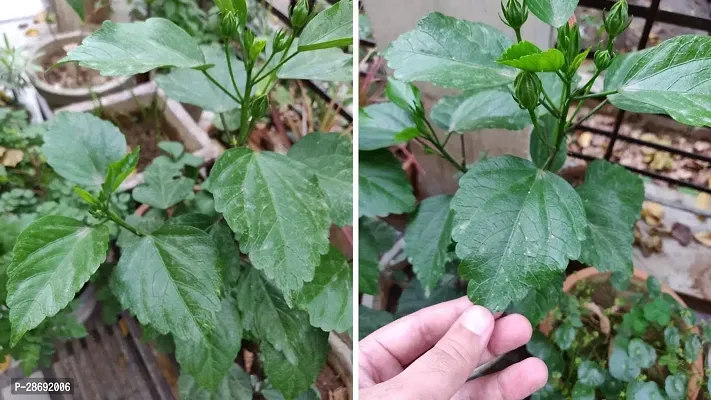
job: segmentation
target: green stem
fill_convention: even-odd
[[[589,94],[581,96],[574,97],[573,100],[583,100],[588,98],[603,97],[615,94],[619,91],[615,90],[609,90],[611,91],[606,91],[597,93]]]
[[[107,214],[109,218],[109,219],[121,227],[129,231],[135,235],[138,236],[143,236],[136,228],[128,224],[119,216],[113,211],[108,209]]]
[[[560,116],[557,110],[556,111],[553,107],[546,103],[546,101],[545,100],[540,103],[546,108],[546,110],[558,119]]]
[[[553,148],[553,146],[548,140],[544,132],[542,132],[539,128],[537,117],[533,109],[528,109],[529,115],[533,124],[533,128],[535,133],[545,144],[548,148],[549,154],[550,157],[550,152]]]
[[[237,140],[233,133],[234,132],[231,132],[228,126],[225,118],[224,113],[218,113],[222,123],[224,129],[228,134],[230,136],[231,144],[234,146],[238,145],[237,144]]]
[[[603,107],[609,102],[609,99],[605,99],[599,104],[594,108],[589,113],[573,126],[569,126],[566,130],[566,131],[570,131],[576,129],[584,122],[595,114]],[[569,124],[572,123],[572,119],[569,123]]]
[[[226,94],[237,103],[241,105],[241,100],[239,99],[235,96],[217,81],[205,70],[202,70],[203,74],[216,86],[222,91]]]
[[[245,144],[249,136],[250,130],[250,124],[249,120],[250,116],[250,109],[251,105],[250,103],[253,84],[252,79],[252,70],[251,66],[246,69],[246,83],[245,90],[244,99],[241,110],[240,125],[240,130],[239,145],[241,146]]]
[[[522,37],[520,28],[516,29],[514,29],[516,34],[517,42],[522,42]]]
[[[237,94],[237,96],[240,100],[244,99],[239,89],[237,84],[233,73],[230,54],[229,47],[229,41],[225,40],[224,45],[224,51],[227,62],[229,73],[233,87]]]
[[[564,84],[561,95],[561,108],[559,112],[560,114],[556,128],[555,135],[555,144],[554,151],[549,156],[543,168],[544,170],[548,170],[555,158],[555,156],[558,152],[566,136],[565,130],[567,111],[570,107],[571,95],[570,81],[563,79]]]
[[[449,132],[447,135],[443,144],[443,146],[446,146],[448,142],[452,136],[454,132]]]
[[[293,54],[289,56],[285,59],[281,61],[280,62],[279,64],[267,72],[262,76],[259,77],[255,80],[254,84],[256,84],[260,82],[282,67],[283,65],[300,53],[298,51]]]

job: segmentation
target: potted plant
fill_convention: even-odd
[[[546,360],[551,378],[548,384],[533,397],[543,399],[621,398],[622,392],[629,399],[647,398],[696,399],[704,383],[703,348],[708,339],[708,326],[705,322],[702,336],[696,324],[696,316],[674,292],[654,278],[637,269],[629,281],[611,279],[611,273],[602,273],[593,268],[588,268],[570,275],[563,285],[565,294],[551,313],[540,325],[540,330],[527,345],[528,352]]]
[[[268,93],[278,80],[324,73],[312,60],[337,60],[343,69],[352,57],[338,48],[352,42],[352,2],[342,1],[314,16],[306,1],[299,1],[291,12],[292,32],[280,31],[271,42],[257,38],[245,24],[247,11],[245,0],[219,1],[223,44],[221,57],[212,59],[190,35],[170,21],[159,18],[124,24],[106,23],[59,63],[76,62],[108,76],[141,74],[157,68],[173,66],[172,72],[188,76],[193,101],[206,108],[240,108],[240,130],[230,131],[230,149],[221,154],[207,172],[208,178],[188,173],[177,146],[164,147],[168,157],[155,159],[145,171],[143,184],[133,189],[133,198],[158,210],[165,219],[124,219],[116,212],[112,196],[137,166],[142,148],[136,147],[126,153],[126,136],[113,124],[88,113],[62,112],[48,125],[42,152],[50,166],[61,176],[75,183],[74,194],[85,202],[98,222],[90,224],[69,217],[49,216],[34,221],[19,234],[7,272],[9,319],[11,326],[10,345],[14,345],[42,321],[64,308],[105,259],[110,241],[106,223],[113,222],[123,229],[119,239],[120,255],[109,280],[110,293],[146,327],[173,338],[186,398],[249,395],[254,391],[248,375],[234,362],[244,338],[259,346],[258,360],[271,388],[290,400],[309,390],[327,361],[329,331],[346,332],[351,329],[352,271],[344,255],[328,244],[331,225],[344,226],[351,224],[352,196],[352,148],[350,136],[337,133],[309,133],[284,154],[251,150],[245,146],[253,127],[268,109]],[[200,211],[177,212],[192,194],[196,182],[208,196],[200,199]],[[239,42],[243,62],[236,60],[230,42]],[[57,290],[50,293],[36,288],[46,286],[49,279]],[[264,51],[270,52],[264,63],[258,61]]]
[[[522,312],[534,321],[556,305],[553,293],[560,292],[568,263],[575,260],[621,280],[632,277],[633,225],[639,217],[645,192],[641,179],[621,166],[597,159],[588,165],[584,183],[575,188],[556,173],[565,164],[568,134],[607,103],[632,112],[667,114],[680,123],[693,126],[711,125],[707,81],[702,77],[711,56],[711,37],[688,35],[676,37],[648,49],[617,56],[612,43],[630,25],[627,2],[618,0],[603,19],[607,40],[596,49],[581,49],[578,25],[571,17],[578,1],[506,1],[502,5],[502,19],[511,29],[511,37],[490,26],[433,13],[420,20],[415,28],[393,41],[382,53],[395,77],[388,80],[386,92],[389,102],[371,105],[361,109],[359,139],[360,157],[360,291],[377,295],[383,280],[406,282],[407,289],[419,285],[419,306],[425,306],[457,293],[461,283],[466,283],[469,299],[494,311]],[[435,155],[456,168],[459,186],[453,196],[445,194],[421,199],[419,205],[401,164],[387,148],[409,143],[424,147],[426,154]],[[518,130],[531,127],[530,160],[508,155],[482,158],[473,163],[449,151],[446,144],[463,133],[487,128]],[[558,30],[555,48],[542,49],[520,36],[530,13]],[[455,95],[442,98],[427,115],[419,90],[411,81],[426,81],[441,87],[462,91]],[[587,82],[579,82],[576,72],[592,50],[596,71]],[[395,214],[409,214],[404,234],[394,231],[383,218]],[[600,105],[581,117],[582,100],[602,97]],[[415,281],[399,271],[404,259],[410,262]],[[591,87],[604,74],[604,91],[591,94]],[[452,263],[458,275],[454,280],[450,277]],[[393,316],[377,313],[382,322]]]

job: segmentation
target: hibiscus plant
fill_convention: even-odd
[[[159,144],[164,153],[144,170],[144,183],[133,190],[133,199],[152,208],[146,215],[121,218],[112,199],[124,181],[136,168],[141,151],[138,147],[127,153],[126,139],[116,126],[89,113],[60,113],[47,127],[41,152],[56,173],[75,184],[74,193],[87,204],[94,219],[89,223],[65,216],[44,216],[29,224],[19,235],[7,271],[7,304],[11,328],[10,342],[13,346],[67,306],[105,260],[110,247],[109,223],[120,226],[118,261],[108,279],[108,287],[122,308],[135,315],[146,331],[172,337],[181,371],[179,388],[184,398],[252,398],[254,390],[267,397],[293,399],[308,390],[326,363],[329,331],[351,331],[352,271],[346,257],[329,242],[330,227],[352,225],[352,145],[349,133],[311,133],[296,142],[287,154],[249,149],[247,140],[257,121],[267,115],[270,92],[279,79],[351,80],[352,56],[341,49],[352,45],[352,1],[343,0],[318,13],[301,0],[290,10],[291,30],[280,30],[269,38],[257,37],[248,25],[246,0],[217,0],[219,11],[222,45],[200,46],[198,41],[168,19],[154,18],[132,23],[106,22],[60,61],[94,69],[107,76],[127,76],[159,69],[171,71],[155,79],[170,98],[197,105],[220,116],[237,115],[238,124],[225,125],[231,146],[212,164],[187,154],[180,143],[166,142]],[[235,362],[244,338],[258,344],[261,368],[269,384],[255,383]],[[197,171],[207,167],[208,178],[203,181]],[[193,195],[195,184],[202,189]]]

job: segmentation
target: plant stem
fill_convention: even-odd
[[[602,97],[615,94],[619,91],[615,90],[609,90],[611,91],[606,91],[598,93],[589,94],[581,96],[574,97],[573,100],[583,100],[589,98]]]
[[[135,235],[138,236],[143,236],[136,228],[128,224],[119,216],[113,211],[111,210],[107,210],[107,212],[109,219],[121,227],[129,231]]]
[[[516,34],[517,42],[521,42],[522,41],[522,37],[520,28],[516,29],[514,29]]]
[[[237,139],[233,133],[229,129],[225,118],[224,113],[218,113],[222,123],[225,132],[227,132],[230,137],[231,144],[234,146],[238,145],[237,144]]]
[[[233,94],[212,77],[206,70],[202,70],[203,74],[216,86],[222,91],[226,94],[237,103],[241,105],[241,100],[239,99]]]
[[[243,98],[242,94],[241,94],[235,79],[232,68],[229,47],[229,41],[225,39],[224,46],[224,51],[227,62],[229,73],[233,87],[237,94],[237,96],[241,101]]]
[[[529,115],[533,124],[534,133],[543,141],[548,148],[549,153],[549,157],[552,149],[553,151],[553,145],[549,142],[547,137],[545,133],[540,130],[536,114],[535,115],[534,109],[528,109]]]
[[[545,100],[540,103],[546,108],[547,111],[553,115],[556,119],[560,118],[560,116],[557,110],[556,111],[553,107],[546,103],[546,101]]]
[[[293,54],[289,56],[278,64],[277,65],[262,76],[257,78],[254,83],[255,84],[259,83],[260,82],[271,75],[274,72],[281,68],[285,63],[289,61],[297,55],[300,53],[298,51]]]
[[[250,106],[251,94],[253,85],[252,80],[252,68],[251,66],[246,69],[246,81],[245,92],[241,109],[240,126],[240,133],[239,140],[238,144],[241,146],[245,144],[249,136],[250,126],[249,120],[250,116]]]
[[[609,99],[605,99],[599,104],[594,108],[584,117],[574,125],[567,128],[566,131],[570,131],[576,129],[584,122],[591,117],[596,113],[609,102]],[[572,123],[572,120],[569,122]]]
[[[570,81],[566,79],[558,72],[559,76],[563,79],[564,84],[562,89],[561,98],[561,107],[559,113],[560,113],[556,130],[554,151],[549,156],[543,168],[544,170],[548,170],[555,158],[555,156],[558,152],[566,136],[566,132],[565,132],[567,112],[570,106],[571,96],[571,85]]]

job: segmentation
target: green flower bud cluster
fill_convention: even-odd
[[[308,0],[299,0],[296,4],[290,11],[290,22],[295,32],[299,32],[306,24],[308,22],[310,13]]]
[[[576,57],[580,52],[580,32],[577,23],[565,24],[557,29],[557,41],[556,48],[564,54],[566,59],[566,64],[571,64]]]
[[[530,110],[534,109],[538,106],[540,97],[542,92],[542,83],[535,72],[521,71],[514,80],[514,97],[521,108]]]
[[[224,37],[231,37],[238,33],[240,27],[246,26],[247,18],[247,7],[246,0],[216,0],[215,2],[219,12],[220,31]]]
[[[272,53],[276,54],[283,51],[287,48],[289,42],[290,36],[285,30],[281,29],[275,34],[272,44]]]
[[[522,0],[508,0],[507,4],[501,3],[501,8],[503,17],[500,16],[501,20],[508,26],[515,30],[519,30],[526,21],[528,16],[528,9]]]
[[[626,0],[618,0],[612,7],[608,15],[604,16],[604,26],[606,31],[610,36],[612,38],[616,37],[628,28],[631,22],[631,18],[629,18],[628,9],[628,5]]]

